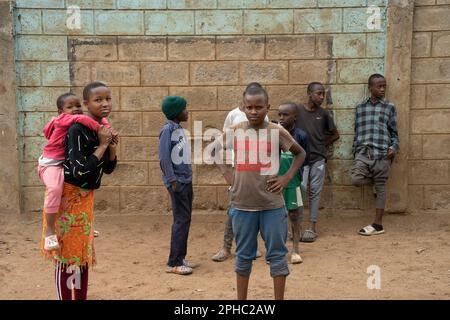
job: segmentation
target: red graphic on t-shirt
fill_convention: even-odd
[[[238,140],[237,137],[234,141],[235,166],[236,171],[241,172],[259,172],[270,171],[272,168],[272,163],[271,159],[273,146],[272,148],[272,142],[265,139],[252,139]]]

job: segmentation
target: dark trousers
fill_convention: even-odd
[[[77,270],[70,270],[64,265],[57,261],[55,271],[55,278],[58,297],[59,300],[87,300],[88,280],[88,266],[81,267]]]
[[[174,192],[170,186],[168,189],[170,194],[173,214],[173,221],[171,237],[171,243],[169,259],[167,265],[173,267],[182,265],[187,253],[187,244],[192,212],[193,190],[192,183],[185,184],[183,183],[177,183],[176,189]]]

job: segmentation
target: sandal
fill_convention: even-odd
[[[172,266],[167,266],[166,273],[172,273],[180,275],[188,275],[192,273],[193,272],[192,268],[182,265],[181,266],[177,266],[171,267]]]
[[[358,233],[361,235],[368,236],[381,234],[385,232],[385,230],[384,229],[380,230],[376,230],[373,226],[374,225],[369,225],[359,230]]]
[[[223,247],[221,250],[214,255],[212,256],[212,260],[216,262],[222,262],[228,259],[231,255],[231,253],[225,249]]]
[[[99,231],[95,230],[93,232],[93,236],[95,237],[99,237],[100,234]]]
[[[59,248],[59,245],[58,240],[56,234],[55,234],[45,237],[44,248],[46,251],[50,251],[55,250]]]
[[[305,230],[301,237],[300,241],[303,242],[314,242],[316,239],[318,235],[317,233],[312,230],[308,229],[306,230]]]

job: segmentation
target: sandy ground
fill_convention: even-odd
[[[330,216],[323,214],[320,221],[318,240],[312,244],[301,244],[301,254],[304,260],[302,265],[290,265],[291,275],[287,278],[286,299],[450,299],[450,214],[425,213],[410,215],[390,215],[385,218],[386,235],[363,237],[356,234],[356,230],[370,220],[371,213],[361,216],[336,215]],[[100,216],[96,218],[96,228],[102,233],[96,240],[98,264],[90,274],[89,299],[234,299],[236,295],[235,289],[234,258],[221,263],[211,262],[210,257],[222,245],[224,213],[203,214],[195,212],[193,218],[188,248],[189,258],[202,264],[190,277],[164,273],[169,246],[171,219],[170,215],[146,216]],[[55,299],[54,276],[52,264],[42,259],[38,248],[41,226],[39,215],[12,217],[2,214],[0,224],[0,299]],[[249,299],[273,299],[272,283],[267,265],[261,257],[255,261],[249,288]],[[381,273],[381,289],[367,289],[367,268],[372,265],[379,265]]]

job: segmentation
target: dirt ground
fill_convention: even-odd
[[[291,273],[287,280],[285,299],[450,299],[450,214],[425,213],[409,215],[388,215],[384,222],[387,233],[383,235],[368,237],[359,236],[355,231],[370,220],[371,214],[358,215],[343,215],[335,213],[331,216],[323,214],[320,221],[318,241],[311,244],[301,244],[302,265],[290,265]],[[164,273],[169,247],[171,215],[139,216],[100,216],[96,218],[96,229],[102,233],[95,241],[98,264],[90,274],[88,299],[235,299],[235,287],[234,258],[218,264],[209,259],[222,244],[225,214],[221,212],[205,214],[194,212],[188,247],[189,259],[202,263],[190,277]],[[53,268],[51,263],[42,259],[38,248],[41,229],[40,215],[9,217],[3,213],[0,224],[0,299],[56,299]],[[249,299],[273,299],[273,292],[269,269],[262,258],[255,261],[249,287]],[[369,290],[367,286],[367,268],[372,265],[380,266],[381,275],[381,288]]]

